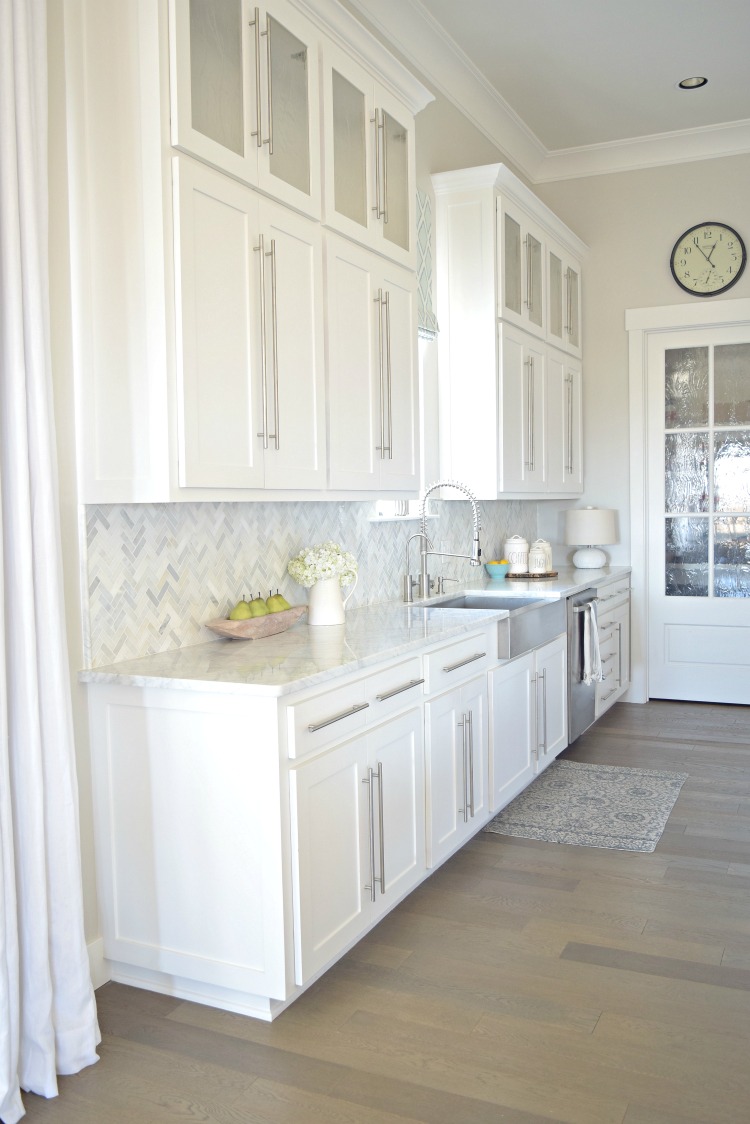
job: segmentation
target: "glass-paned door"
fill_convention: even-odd
[[[750,399],[750,342],[666,349],[665,354],[665,412],[664,419],[665,595],[670,596],[708,597],[750,597],[750,540],[747,533],[750,517]]]
[[[739,325],[650,336],[649,345],[649,588],[648,611],[649,655],[649,694],[654,697],[740,703],[750,703],[750,326]]]

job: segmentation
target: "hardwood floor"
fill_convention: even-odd
[[[547,844],[481,832],[272,1025],[110,983],[97,993],[103,1039],[99,1064],[60,1082],[61,1097],[50,1101],[26,1095],[27,1120],[62,1124],[294,1122],[298,1124],[408,1124],[528,1124],[563,1121],[573,1124],[741,1124],[750,1120],[750,708],[651,701],[647,706],[619,704],[564,755],[573,760],[677,770],[690,774],[654,854],[640,854]]]

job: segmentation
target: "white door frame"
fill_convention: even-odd
[[[649,551],[648,530],[648,504],[649,486],[647,436],[648,431],[647,352],[649,334],[726,326],[750,321],[750,299],[693,302],[684,304],[625,310],[625,325],[629,338],[630,469],[630,523],[632,600],[631,605],[631,686],[627,696],[628,701],[641,703],[648,702],[648,561]]]

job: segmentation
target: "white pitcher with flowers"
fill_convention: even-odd
[[[288,572],[295,582],[308,589],[308,624],[312,626],[329,626],[343,624],[346,604],[354,591],[358,576],[358,565],[354,556],[335,542],[328,541],[304,549],[288,563]],[[342,587],[352,585],[346,597],[342,597]]]

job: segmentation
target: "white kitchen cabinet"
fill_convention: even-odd
[[[283,999],[288,993],[284,945],[283,846],[278,750],[268,735],[267,715],[256,714],[249,724],[247,700],[235,695],[103,685],[91,686],[90,696],[97,866],[104,949],[113,977],[206,1001],[223,1000],[232,1009],[262,1015],[268,998]]]
[[[431,99],[429,94],[337,0],[270,0],[258,14],[243,0],[191,4],[188,0],[81,0],[66,9],[66,129],[71,177],[67,187],[70,204],[72,346],[75,375],[78,500],[83,503],[167,502],[184,500],[259,499],[271,488],[302,498],[321,498],[326,486],[326,398],[320,281],[322,170],[320,50],[330,43],[370,71],[387,110],[390,96],[414,113]],[[182,207],[181,186],[193,165],[218,178],[193,209]],[[393,347],[400,347],[404,318],[396,291],[390,299]],[[401,441],[392,466],[396,489],[405,490],[403,464],[411,453]],[[277,253],[276,340],[274,333],[272,237]],[[262,127],[258,148],[255,74],[259,75]],[[273,103],[273,153],[268,142],[269,76]],[[266,294],[266,347],[261,347],[261,295]],[[173,193],[172,165],[179,148],[180,189]],[[391,192],[398,181],[399,158],[391,152]],[[401,254],[395,232],[393,246],[382,236],[382,253]],[[198,310],[195,326],[187,322],[190,302]],[[398,231],[400,210],[394,202],[392,232]],[[259,284],[260,260],[266,260],[266,285]],[[264,210],[283,203],[290,217]],[[391,115],[400,126],[410,124],[392,108]],[[265,384],[267,407],[256,396]],[[393,427],[410,424],[393,414]],[[264,235],[265,255],[254,249]],[[311,215],[311,227],[295,221]],[[260,69],[255,69],[257,31]],[[261,224],[251,219],[257,204]],[[259,196],[240,196],[243,187]]]
[[[628,576],[597,588],[597,618],[603,679],[596,684],[596,718],[600,717],[619,699],[624,695],[630,684],[630,580]]]
[[[255,193],[242,184],[184,156],[174,160],[177,351],[180,485],[191,488],[324,488],[326,480],[323,330],[322,233],[318,224]]]
[[[320,217],[320,150],[319,33],[313,24],[288,0],[270,0],[258,9],[247,0],[225,0],[221,3],[191,3],[187,0],[170,0],[169,15],[170,45],[171,139],[174,146],[314,217]]]
[[[486,818],[487,802],[488,690],[486,673],[428,701],[425,706],[427,795],[428,816],[427,829],[427,862],[430,867],[438,865],[479,829]]]
[[[549,331],[547,241],[568,254],[560,264],[579,261],[586,247],[501,164],[435,175],[437,250],[437,313],[440,321],[439,354],[441,474],[465,481],[481,499],[563,497],[583,491],[580,349],[572,347],[564,332],[562,338]],[[574,290],[565,288],[568,272],[561,273],[564,294]],[[550,318],[557,331],[557,313]],[[576,307],[580,325],[580,298]],[[576,275],[580,287],[580,265]]]
[[[329,43],[323,52],[324,194],[324,222],[340,232],[410,268],[415,268],[415,158],[414,113],[350,56]]]
[[[532,652],[492,669],[490,673],[490,808],[494,814],[523,790],[567,745],[567,640],[564,634]]]
[[[419,428],[416,311],[416,282],[414,274],[332,233],[326,238],[327,336],[329,411],[329,486],[334,489],[393,491],[414,490],[419,487]]]
[[[302,763],[290,771],[293,885],[295,916],[295,976],[297,984],[304,984],[342,952],[424,876],[425,862],[423,737],[421,709],[416,708]]]

